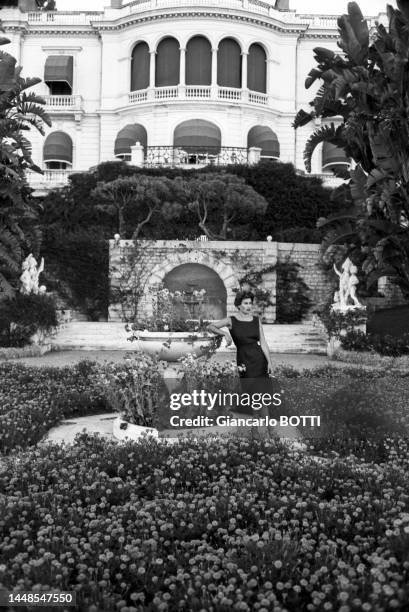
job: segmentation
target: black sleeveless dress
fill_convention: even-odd
[[[234,343],[237,349],[237,363],[239,370],[241,393],[247,395],[266,393],[272,395],[278,391],[278,384],[268,376],[268,363],[260,344],[260,337],[259,320],[257,316],[253,316],[252,321],[242,321],[231,315],[231,327],[230,332]],[[241,405],[237,407],[236,412],[248,414],[255,416],[271,416],[273,413],[273,407],[266,407],[257,411],[246,405]]]
[[[259,320],[257,316],[253,316],[252,321],[242,321],[231,315],[231,328],[230,333],[237,350],[237,364],[239,367],[239,374],[241,378],[264,378],[268,377],[268,365],[267,360],[260,346],[260,339]]]

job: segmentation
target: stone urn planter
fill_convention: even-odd
[[[134,333],[137,338],[139,350],[151,356],[157,356],[158,359],[169,362],[176,362],[187,355],[192,354],[198,357],[202,356],[211,348],[214,343],[214,336],[204,331],[192,332],[159,332],[143,331]]]

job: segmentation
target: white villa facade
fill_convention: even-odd
[[[102,12],[51,12],[34,10],[35,1],[21,0],[18,8],[7,7],[0,10],[0,20],[11,43],[6,48],[23,68],[23,76],[38,76],[44,80],[33,89],[45,98],[52,123],[44,135],[30,132],[34,159],[45,171],[44,177],[33,175],[29,178],[33,185],[54,186],[65,182],[70,171],[85,171],[103,161],[121,158],[139,165],[183,166],[255,162],[260,156],[294,163],[299,170],[304,170],[303,151],[306,140],[316,125],[295,131],[291,125],[298,110],[307,107],[315,92],[304,88],[305,78],[314,64],[313,48],[319,46],[337,49],[337,17],[302,15],[289,10],[286,0],[115,0]],[[348,163],[342,152],[331,148],[317,151],[313,160],[313,174],[326,174],[330,183],[332,165]]]

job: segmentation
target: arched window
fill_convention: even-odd
[[[217,82],[219,86],[238,88],[241,88],[241,52],[240,47],[236,41],[230,38],[226,38],[221,41],[218,48]]]
[[[43,151],[43,157],[45,165],[47,169],[66,169],[72,165],[72,161],[73,145],[71,137],[63,131],[56,131],[49,134],[44,142]]]
[[[133,49],[131,61],[131,91],[134,91],[149,88],[150,59],[149,48],[146,42],[140,42]]]
[[[186,50],[186,85],[211,85],[211,71],[212,55],[210,42],[204,36],[197,36],[189,40]]]
[[[176,39],[169,37],[162,40],[157,47],[156,62],[156,70],[155,83],[157,87],[166,86],[179,85],[180,55],[180,45]]]
[[[120,130],[116,138],[115,143],[114,152],[115,156],[126,161],[130,161],[131,157],[131,146],[134,146],[138,141],[146,150],[147,142],[147,133],[145,127],[140,124],[129,124]]]
[[[178,125],[174,132],[174,146],[186,150],[191,153],[205,153],[210,151],[216,153],[220,152],[221,142],[221,133],[219,128],[214,124],[208,121],[200,119],[192,119],[184,122]]]
[[[255,43],[250,46],[248,58],[247,86],[249,90],[266,93],[266,54],[261,45]]]
[[[330,172],[334,169],[338,168],[347,167],[349,166],[350,162],[345,153],[343,149],[332,144],[324,141],[322,149],[322,168],[323,172]]]
[[[257,126],[252,127],[248,133],[247,144],[248,148],[253,147],[257,147],[261,148],[261,157],[279,158],[280,154],[280,147],[278,139],[275,133],[269,127],[257,125]]]

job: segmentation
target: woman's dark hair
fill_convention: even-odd
[[[255,295],[250,291],[238,291],[236,294],[234,301],[234,305],[237,309],[241,305],[242,301],[246,299],[250,299],[253,304]]]

